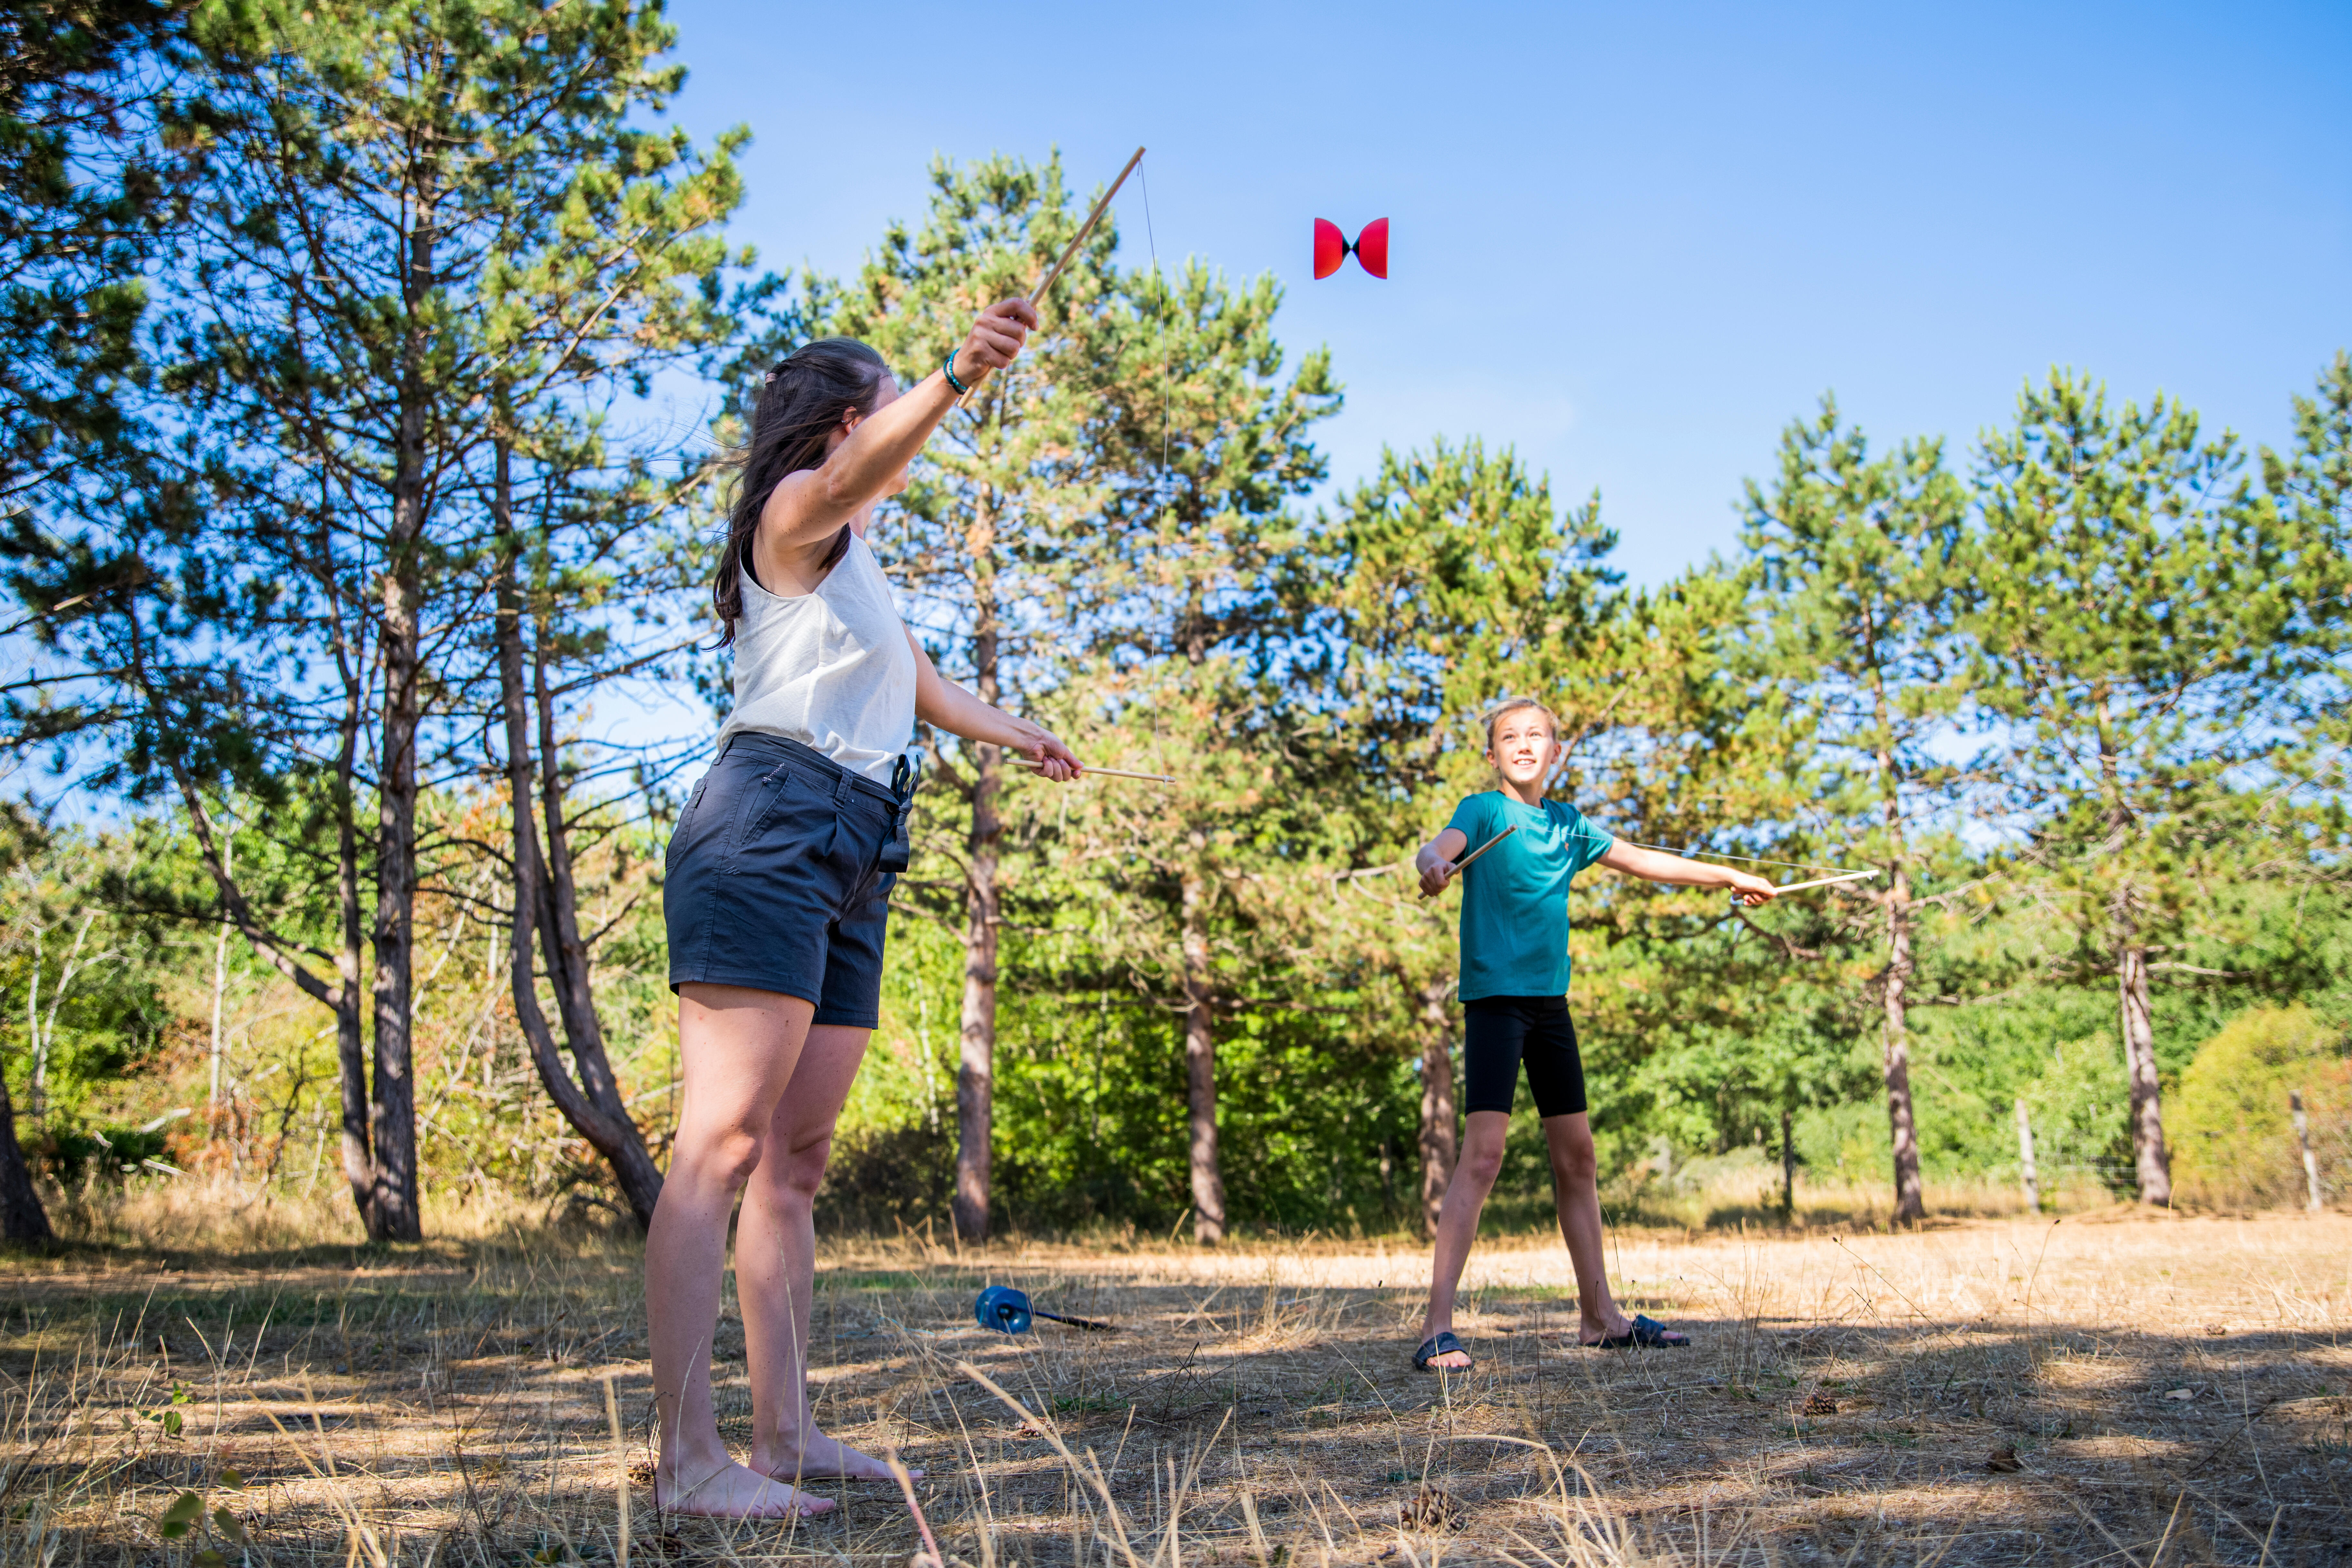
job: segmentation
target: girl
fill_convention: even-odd
[[[716,762],[696,787],[669,844],[665,896],[672,986],[678,995],[683,1099],[671,1163],[647,1238],[646,1291],[660,1434],[656,1503],[689,1513],[744,1517],[817,1514],[834,1506],[795,1489],[806,1478],[887,1478],[885,1466],[816,1429],[807,1403],[805,1361],[814,1274],[813,1206],[837,1117],[877,1020],[888,895],[905,858],[913,772],[904,756],[917,718],[971,741],[1020,751],[1056,783],[1077,777],[1080,764],[1054,735],[945,681],[900,620],[865,537],[874,506],[906,488],[908,466],[967,384],[1013,362],[1037,317],[1017,298],[988,308],[940,368],[903,396],[878,353],[864,343],[834,338],[805,344],[770,372],[757,404],[748,458],[713,595],[735,655],[734,701]],[[756,1426],[748,1466],[734,1461],[718,1434],[709,1372],[730,1215],[741,1194],[735,1259]]]
[[[1435,1244],[1432,1293],[1413,1364],[1422,1370],[1465,1370],[1474,1363],[1452,1330],[1454,1294],[1486,1200],[1497,1176],[1522,1059],[1549,1151],[1558,1216],[1577,1280],[1582,1344],[1605,1348],[1685,1344],[1686,1337],[1642,1315],[1629,1320],[1611,1297],[1605,1274],[1594,1147],[1590,1129],[1583,1072],[1565,999],[1570,982],[1567,895],[1571,878],[1592,863],[1656,882],[1731,889],[1748,905],[1766,903],[1778,890],[1759,877],[1615,841],[1565,803],[1545,799],[1545,784],[1560,754],[1556,718],[1540,703],[1520,699],[1502,703],[1487,717],[1487,758],[1505,787],[1464,799],[1446,829],[1417,853],[1423,890],[1433,896],[1444,889],[1467,848],[1516,829],[1467,870],[1460,921],[1461,995],[1465,1006],[1465,1142],[1442,1203]]]

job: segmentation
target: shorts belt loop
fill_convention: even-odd
[[[849,773],[845,769],[836,773],[835,803],[837,806],[847,807],[855,793]]]

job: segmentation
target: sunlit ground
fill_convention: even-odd
[[[1484,1245],[1471,1265],[1473,1373],[1443,1379],[1409,1369],[1427,1259],[1405,1240],[1225,1247],[1017,1246],[957,1254],[917,1238],[831,1246],[819,1283],[814,1356],[821,1419],[854,1442],[889,1443],[930,1473],[919,1488],[945,1553],[967,1563],[1172,1568],[1202,1563],[2340,1563],[2352,1559],[2352,1217],[2148,1218],[2120,1211],[2050,1221],[1979,1219],[1904,1235],[1618,1233],[1612,1264],[1629,1304],[1690,1329],[1692,1350],[1615,1354],[1579,1350],[1565,1253],[1543,1237]],[[594,1232],[532,1229],[475,1215],[464,1237],[392,1255],[302,1240],[335,1220],[320,1211],[182,1250],[194,1222],[105,1247],[11,1261],[0,1279],[9,1559],[31,1563],[312,1565],[807,1559],[902,1564],[919,1542],[903,1502],[886,1487],[819,1483],[844,1506],[815,1523],[731,1527],[656,1519],[645,1484],[649,1392],[633,1244]],[[1020,1284],[1042,1305],[1116,1321],[1121,1331],[1089,1335],[1049,1324],[1015,1341],[977,1328],[971,1300],[989,1281]],[[722,1408],[739,1445],[749,1437],[740,1333],[730,1314],[719,1337]],[[194,1490],[206,1513],[167,1541],[173,1502]]]

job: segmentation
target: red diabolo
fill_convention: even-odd
[[[1368,224],[1351,245],[1339,228],[1328,220],[1316,218],[1314,227],[1314,276],[1318,279],[1329,277],[1339,269],[1347,255],[1353,252],[1368,274],[1385,279],[1388,275],[1388,221],[1385,217]]]

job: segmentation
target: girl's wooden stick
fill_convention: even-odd
[[[1448,879],[1449,882],[1471,863],[1517,831],[1517,824],[1507,827],[1456,862],[1453,872]],[[1421,895],[1424,900],[1434,896],[1425,891]]]
[[[1875,877],[1880,874],[1879,870],[1873,868],[1793,884],[1782,885],[1777,890],[1783,893]]]
[[[1144,155],[1145,148],[1139,146],[1100,200],[1097,204],[1079,231],[1045,278],[1028,298],[1032,306],[1039,305],[1091,234],[1122,185]],[[967,391],[959,397],[957,406],[964,407],[989,374],[984,368],[973,380]]]
[[[940,1551],[917,1498],[909,1474],[899,1459],[894,1445],[886,1444],[884,1450],[885,1462],[898,1484],[917,1523],[925,1546],[930,1568],[944,1568],[945,1561]]]
[[[1880,872],[1874,868],[1777,887],[1776,891],[1781,893],[1815,888],[1876,877]],[[1736,889],[1729,896],[1735,907],[1740,903],[1741,896]]]
[[[1175,782],[1171,776],[1093,766],[1083,766],[1082,776],[1097,774],[1171,784]],[[1045,763],[1017,757],[1009,759],[1013,764],[1032,769],[1042,769]]]

